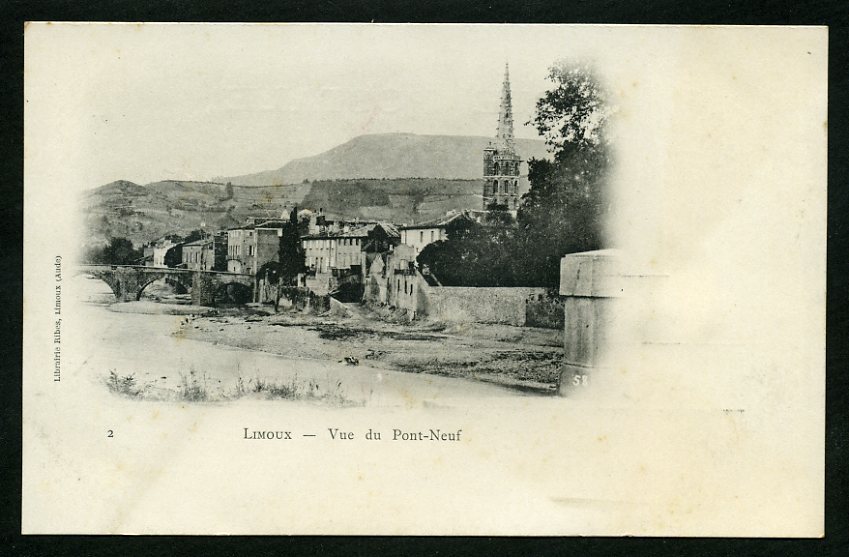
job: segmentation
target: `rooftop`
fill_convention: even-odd
[[[440,228],[445,227],[456,220],[461,218],[472,221],[473,220],[466,210],[452,214],[446,215],[441,218],[401,227],[402,230],[411,229],[434,228]]]
[[[391,237],[401,237],[397,227],[390,223],[383,222],[373,223],[365,224],[347,231],[329,232],[302,236],[302,239],[321,239],[362,238],[366,237],[375,229],[379,227],[383,229],[386,234]]]

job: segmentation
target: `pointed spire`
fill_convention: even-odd
[[[510,151],[514,150],[513,122],[512,103],[509,76],[509,64],[506,63],[501,99],[500,109],[497,132],[496,143],[499,148]]]

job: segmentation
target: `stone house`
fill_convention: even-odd
[[[182,250],[182,261],[184,267],[192,270],[227,271],[227,233],[218,233],[218,234],[184,244]]]
[[[227,230],[226,271],[233,273],[251,274],[255,275],[262,266],[272,261],[278,261],[280,241],[286,222],[281,220],[271,220],[253,224],[249,224],[242,227]]]
[[[369,264],[371,260],[366,258],[364,254],[373,254],[388,251],[400,242],[400,234],[395,226],[387,223],[370,223],[362,225],[347,225],[337,232],[324,232],[303,236],[301,240],[304,249],[307,268],[316,274],[330,273],[343,274],[350,271],[362,273],[363,268]]]
[[[450,230],[454,227],[463,226],[477,221],[466,211],[460,212],[452,212],[441,218],[436,220],[400,227],[400,238],[401,244],[412,247],[415,251],[416,255],[426,246],[434,242],[446,240]]]
[[[151,266],[156,267],[176,267],[182,263],[182,255],[183,237],[176,235],[168,235],[152,243],[152,247],[151,251],[152,261]]]

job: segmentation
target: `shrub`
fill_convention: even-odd
[[[179,394],[181,399],[194,402],[210,400],[207,388],[207,378],[206,373],[203,373],[200,380],[194,370],[190,370],[188,378],[185,374],[180,373],[181,383],[179,389]]]
[[[123,376],[119,376],[116,371],[113,369],[109,371],[106,383],[110,391],[123,395],[133,397],[141,395],[142,390],[137,386],[134,374]]]

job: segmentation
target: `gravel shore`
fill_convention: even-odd
[[[187,315],[176,334],[191,339],[282,355],[290,358],[340,361],[399,371],[467,378],[544,394],[554,393],[563,356],[561,332],[555,330],[480,324],[447,324],[424,321],[409,323],[385,322],[361,306],[349,305],[348,316],[312,315],[294,311],[265,315],[260,312],[220,312],[196,311],[194,315]]]

